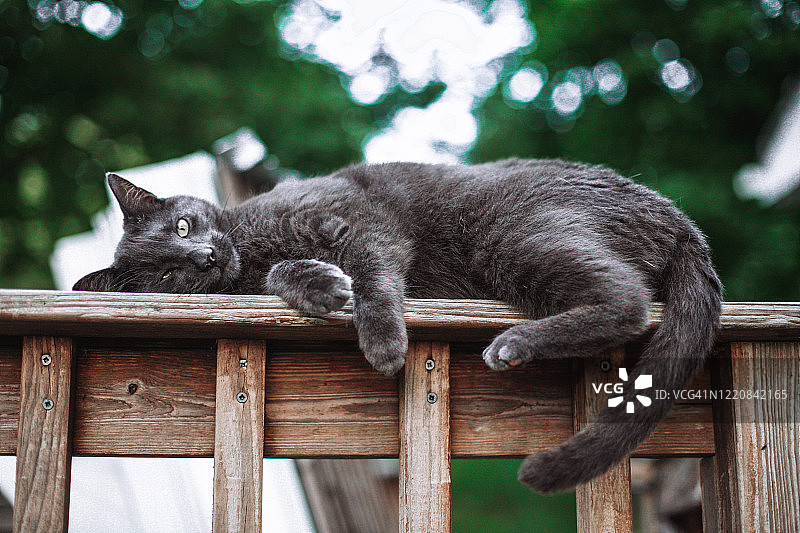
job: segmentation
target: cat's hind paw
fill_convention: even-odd
[[[493,342],[484,350],[482,355],[485,362],[490,368],[500,371],[519,366],[526,362],[530,359],[529,351],[520,337],[511,330],[508,330],[495,338]]]

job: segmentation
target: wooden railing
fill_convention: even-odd
[[[0,454],[17,455],[14,531],[66,531],[71,455],[215,457],[213,526],[215,531],[261,531],[262,457],[400,457],[400,531],[450,531],[450,457],[518,457],[557,445],[590,420],[605,401],[589,384],[615,380],[615,371],[604,372],[596,361],[543,361],[498,374],[486,368],[478,354],[493,334],[526,319],[498,301],[408,300],[406,317],[412,341],[401,377],[385,377],[373,371],[358,350],[349,308],[323,319],[303,317],[273,297],[0,291]],[[691,386],[692,390],[787,390],[787,402],[760,402],[754,399],[694,399],[679,403],[634,456],[647,457],[681,456],[702,457],[703,512],[706,531],[800,531],[800,303],[741,303],[725,305],[715,356]],[[630,467],[627,461],[603,477],[577,489],[579,531],[631,531]],[[614,367],[636,356],[636,346],[604,356]],[[774,372],[770,360],[786,360],[787,372]],[[652,328],[660,323],[660,306],[652,306]]]

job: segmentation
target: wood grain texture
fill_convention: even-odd
[[[0,454],[16,454],[16,449],[19,420],[21,356],[22,346],[22,337],[11,338],[5,337],[0,339]]]
[[[733,403],[718,396],[712,403],[714,430],[715,455],[701,461],[701,482],[703,490],[702,510],[704,527],[708,533],[723,532],[742,532],[736,482],[738,477],[737,468]],[[730,347],[725,345],[724,349],[716,351],[710,361],[711,383],[713,390],[732,390]]]
[[[721,531],[725,531],[721,526],[721,521],[718,502],[719,496],[717,481],[719,475],[715,456],[700,458],[701,501],[703,533],[712,533]]]
[[[626,459],[603,475],[576,488],[576,497],[578,533],[631,533],[633,528],[630,461]],[[624,350],[616,350],[606,357],[613,365],[613,370],[606,372],[601,371],[599,361],[578,361],[578,379],[575,386],[574,421],[576,431],[582,430],[606,405],[607,396],[603,393],[597,395],[592,388],[592,383],[618,382],[617,371],[624,358]]]
[[[397,457],[399,452],[398,425],[398,377],[387,377],[376,372],[365,359],[355,343],[341,342],[305,346],[290,342],[270,343],[266,385],[266,424],[264,450],[266,456],[289,457]]]
[[[319,339],[355,338],[351,305],[324,318],[305,317],[290,309],[279,298],[270,296],[144,294],[49,291],[0,290],[0,334],[61,334],[73,336],[208,338],[246,338],[301,339],[313,336]],[[444,341],[487,340],[501,330],[528,320],[504,303],[485,300],[428,300],[408,299],[405,317],[413,338]],[[797,340],[800,336],[800,303],[724,303],[719,341],[768,340]],[[662,304],[652,304],[651,309],[651,330],[661,323]]]
[[[786,391],[786,399],[733,399],[736,476],[742,531],[800,531],[800,382],[800,343],[732,343],[731,348],[732,389],[744,391]]]
[[[408,533],[432,532],[447,533],[451,531],[450,424],[450,381],[449,368],[450,362],[449,345],[442,343],[415,342],[410,344],[405,367],[403,383],[400,390],[400,488],[399,493],[400,531]],[[426,361],[434,361],[433,369],[426,369]]]
[[[216,373],[217,364],[215,343],[206,341],[136,342],[130,339],[84,342],[78,348],[75,394],[75,428],[73,446],[75,455],[103,456],[118,455],[212,457],[214,452],[214,432]]]
[[[260,533],[262,529],[263,455],[264,429],[264,392],[266,361],[266,347],[264,341],[242,341],[222,339],[218,341],[217,351],[215,444],[214,449],[213,529],[214,533]]]
[[[113,456],[123,455],[213,457],[216,348],[212,341],[170,339],[152,340],[130,339],[82,339],[77,349],[74,455]],[[399,452],[398,423],[398,378],[381,376],[370,367],[353,341],[309,342],[277,341],[269,343],[266,389],[264,455],[270,457],[397,457]],[[451,447],[453,457],[518,457],[556,445],[572,434],[572,365],[565,361],[539,362],[504,372],[495,372],[484,366],[476,347],[451,346]],[[650,439],[637,450],[636,456],[659,457],[667,455],[697,456],[714,454],[711,405],[694,402],[676,406]],[[11,346],[6,353],[0,348],[0,366],[15,383],[0,384],[0,390],[10,391],[7,395],[0,394],[0,422],[9,438],[0,440],[1,454],[15,454],[19,404],[19,353]]]
[[[70,429],[72,372],[73,364],[73,341],[68,338],[40,337],[27,337],[23,340],[20,391],[20,411],[17,450],[15,501],[13,530],[18,533],[67,531],[68,521],[71,463]],[[46,366],[41,359],[46,353],[51,361]],[[48,402],[49,408],[45,407],[44,402]]]

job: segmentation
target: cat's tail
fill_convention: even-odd
[[[644,406],[636,397],[637,393],[652,398],[654,389],[669,391],[670,398],[674,390],[682,390],[702,364],[712,345],[721,310],[722,286],[711,264],[707,247],[701,235],[695,230],[680,242],[667,270],[663,287],[665,303],[662,322],[652,337],[623,389],[623,401],[615,407],[607,407],[581,431],[557,447],[529,456],[520,468],[519,479],[539,493],[551,493],[570,489],[605,472],[632,453],[653,431],[672,406],[674,398],[662,400],[652,399],[650,406]],[[648,390],[636,390],[633,385],[639,375],[652,375],[652,388]],[[633,402],[634,413],[627,413],[627,402]]]

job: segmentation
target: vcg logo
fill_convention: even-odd
[[[608,399],[608,407],[618,407],[624,400],[622,395],[623,391],[623,383],[628,381],[628,374],[627,369],[621,367],[619,370],[619,376],[622,382],[600,384],[596,383],[592,383],[592,387],[595,393],[599,394],[602,389],[608,396],[615,395]],[[634,385],[634,390],[642,390],[652,388],[652,375],[644,374],[636,378]],[[652,399],[648,396],[636,394],[636,399],[640,402],[642,406],[647,407],[651,405]],[[626,401],[626,413],[634,413],[635,409],[635,405],[633,401]]]

